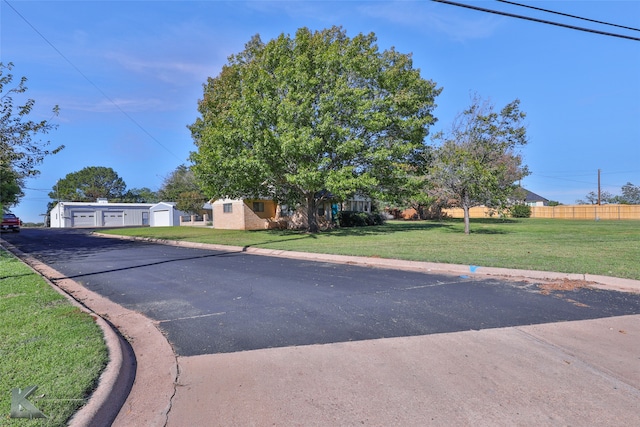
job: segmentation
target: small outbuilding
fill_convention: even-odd
[[[188,214],[175,208],[175,202],[160,202],[150,207],[150,219],[149,224],[151,227],[174,226],[180,226],[180,217]]]
[[[99,199],[95,202],[58,202],[49,213],[50,219],[50,226],[53,228],[88,228],[111,227],[138,226],[149,226],[149,221],[150,209],[154,204],[142,203],[110,203],[105,199]]]

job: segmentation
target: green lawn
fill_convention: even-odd
[[[71,304],[28,267],[4,250],[0,248],[0,426],[64,426],[71,415],[82,405],[97,383],[98,379],[108,360],[108,352],[100,329],[92,317]],[[10,418],[11,390],[15,388],[23,389],[34,384],[39,387],[28,399],[49,418],[29,420]]]
[[[292,231],[265,230],[261,231],[244,231],[183,227],[118,229],[103,232],[114,234],[176,240],[310,252],[353,255],[460,264],[603,275],[640,280],[640,221],[588,221],[529,219],[477,219],[471,221],[471,235],[464,235],[461,220],[405,222],[393,220],[383,226],[339,229],[315,234]]]

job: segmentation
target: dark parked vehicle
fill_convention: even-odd
[[[21,220],[13,213],[4,213],[0,227],[0,230],[5,231],[11,230],[15,232],[19,232],[22,224]]]

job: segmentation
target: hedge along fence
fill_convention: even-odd
[[[607,205],[570,205],[548,206],[535,206],[531,207],[531,218],[567,219],[600,220],[640,220],[640,205],[627,205],[609,204]],[[500,213],[485,207],[474,207],[470,209],[470,218],[476,218],[500,217]],[[462,208],[444,209],[447,216],[454,218],[463,218],[464,214]]]

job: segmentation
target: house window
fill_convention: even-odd
[[[282,217],[286,217],[291,216],[292,213],[287,205],[280,205],[280,216]]]
[[[232,203],[224,203],[223,206],[223,213],[232,213]]]
[[[264,202],[253,202],[253,211],[256,212],[263,212],[265,211]]]

